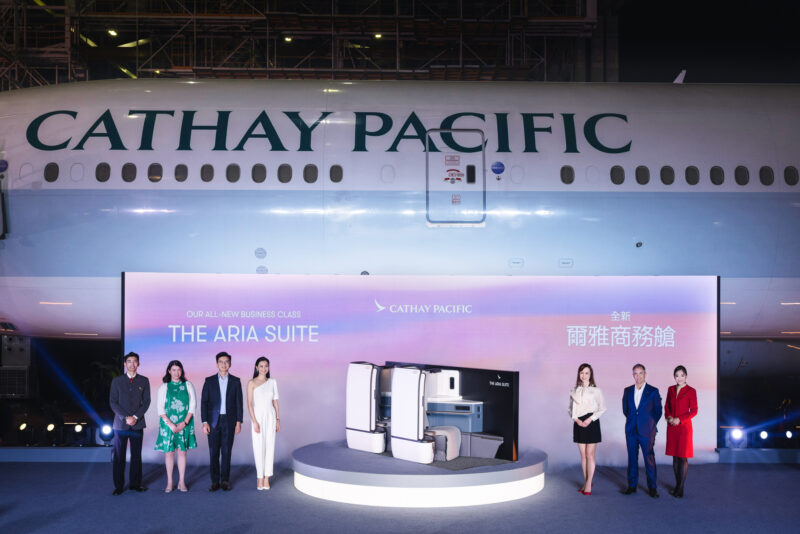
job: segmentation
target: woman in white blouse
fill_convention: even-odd
[[[596,463],[596,445],[601,442],[601,434],[599,418],[606,410],[602,392],[595,384],[592,367],[588,363],[584,363],[579,366],[576,385],[570,392],[570,402],[569,413],[574,422],[573,427],[573,440],[578,446],[581,458],[582,470],[584,477],[584,484],[578,491],[584,495],[591,495],[593,479]]]

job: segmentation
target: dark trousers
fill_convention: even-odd
[[[114,430],[113,445],[113,478],[115,489],[122,491],[124,484],[124,475],[126,460],[126,452],[128,441],[130,441],[131,460],[129,471],[129,480],[131,489],[142,485],[142,456],[141,456],[143,437],[143,430],[132,430]]]
[[[656,466],[654,452],[655,433],[649,437],[641,436],[637,434],[626,435],[627,448],[628,452],[628,486],[634,488],[638,486],[638,456],[639,448],[641,448],[644,459],[648,489],[656,488]]]
[[[226,415],[220,415],[216,425],[208,436],[210,459],[210,473],[212,483],[226,482],[230,480],[231,453],[234,437],[234,430],[235,422],[233,417]]]

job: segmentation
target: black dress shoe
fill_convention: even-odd
[[[218,490],[220,488],[220,484],[216,482],[213,482],[209,489],[210,492],[214,492]]]
[[[659,496],[659,495],[656,488],[650,488],[649,491],[649,496],[652,498],[658,498]]]
[[[220,487],[225,491],[229,491],[232,489],[231,485],[226,481],[222,481]]]
[[[143,486],[136,486],[134,487],[130,487],[130,490],[133,491],[139,492],[143,492],[147,491],[148,488]]]
[[[629,495],[636,493],[637,489],[636,487],[628,487],[622,494]]]
[[[123,490],[119,489],[114,489],[112,493],[112,495],[117,496],[122,494],[123,492]]]

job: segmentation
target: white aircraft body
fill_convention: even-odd
[[[549,275],[720,275],[721,330],[731,336],[793,337],[800,328],[800,201],[800,89],[791,85],[576,84],[387,82],[116,80],[27,89],[0,94],[0,161],[4,239],[0,243],[0,333],[52,337],[119,338],[122,271],[235,273]]]

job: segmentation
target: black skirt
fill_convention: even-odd
[[[592,444],[601,442],[601,429],[599,420],[594,420],[586,427],[580,427],[577,423],[573,423],[573,441],[576,443]],[[584,421],[592,416],[592,412],[578,418],[582,421]]]

